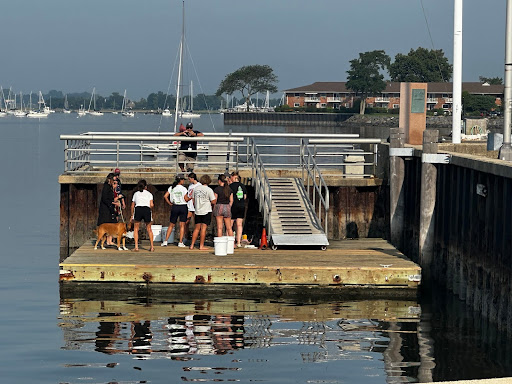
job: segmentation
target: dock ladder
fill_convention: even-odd
[[[260,210],[263,216],[263,224],[267,229],[272,249],[276,249],[280,246],[319,246],[324,251],[329,243],[327,237],[327,214],[329,207],[329,191],[305,142],[301,147],[301,165],[303,169],[303,179],[297,178],[268,178],[260,154],[254,141],[251,147],[251,154],[253,169],[253,183]],[[306,188],[303,180],[307,180]],[[322,221],[319,217],[323,217],[323,227]]]

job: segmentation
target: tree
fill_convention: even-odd
[[[498,77],[494,77],[490,78],[482,76],[479,76],[479,79],[481,83],[487,83],[491,85],[502,85],[503,83],[503,78]]]
[[[462,101],[464,114],[472,114],[480,112],[489,112],[497,108],[496,101],[495,97],[488,95],[477,95],[464,91],[462,94]]]
[[[217,96],[221,96],[224,93],[231,95],[238,90],[242,95],[246,101],[247,111],[249,111],[250,101],[251,96],[259,92],[263,93],[267,91],[274,93],[278,91],[276,84],[278,80],[271,67],[267,65],[251,65],[247,66],[244,66],[226,76],[224,80],[222,80],[216,93]]]
[[[350,70],[347,71],[348,75],[347,80],[346,87],[361,97],[360,114],[364,115],[366,103],[366,99],[368,96],[382,92],[386,88],[386,83],[384,80],[384,75],[380,72],[389,66],[390,58],[383,50],[377,50],[363,53],[359,53],[359,58],[350,61]]]
[[[392,81],[401,82],[448,82],[452,76],[453,66],[448,63],[448,59],[444,55],[443,50],[430,50],[420,47],[415,50],[411,49],[407,55],[399,54],[395,55],[395,61],[389,67],[390,76]]]

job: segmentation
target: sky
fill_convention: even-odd
[[[186,64],[187,81],[194,81],[194,93],[213,94],[226,75],[245,65],[264,64],[271,66],[278,78],[279,91],[322,81],[345,81],[350,59],[357,58],[360,52],[383,50],[393,59],[397,53],[406,53],[419,47],[442,49],[451,64],[453,60],[453,0],[185,0],[186,38],[190,54]],[[0,50],[0,85],[21,92],[59,90],[65,93],[91,91],[94,86],[98,94],[105,96],[126,90],[129,97],[137,100],[152,92],[161,91],[175,94],[176,60],[181,33],[181,0],[1,0],[0,23],[3,39]],[[463,81],[478,81],[479,76],[504,78],[505,16],[506,0],[464,0],[463,41]],[[432,41],[429,36],[422,5],[430,28]]]

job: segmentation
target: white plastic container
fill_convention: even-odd
[[[152,225],[151,227],[153,234],[153,240],[157,242],[163,241],[162,240],[161,234],[162,232],[162,225]]]
[[[234,253],[234,249],[235,237],[233,236],[225,236],[227,240],[227,254],[232,254]]]
[[[214,237],[214,245],[215,255],[218,256],[226,256],[227,254],[227,244],[228,242],[227,237]]]
[[[173,227],[173,228],[168,240],[167,240],[169,244],[170,244],[174,243],[175,229],[177,227]],[[168,227],[162,227],[161,234],[161,241],[163,242],[165,239],[166,234],[168,229]]]

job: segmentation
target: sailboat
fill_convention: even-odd
[[[77,111],[78,117],[86,116],[87,112],[85,109],[85,101],[84,99],[84,104],[81,104],[79,110]]]
[[[72,112],[69,110],[69,106],[67,97],[67,93],[65,96],[64,102],[64,106],[63,113],[64,113],[68,114]]]
[[[126,90],[125,88],[124,94],[121,111],[122,116],[127,117],[134,117],[135,115],[133,111],[129,110],[127,110],[127,101],[126,94]]]
[[[4,117],[7,116],[7,111],[6,113],[7,107],[7,105],[6,105],[4,92],[2,87],[0,85],[0,117]]]
[[[27,117],[32,118],[44,118],[48,117],[49,113],[50,112],[47,112],[49,108],[47,108],[41,91],[39,91],[38,110],[30,110],[27,115]]]
[[[21,91],[20,93],[20,108],[15,110],[13,114],[16,117],[24,117],[28,114],[23,110],[23,95]]]
[[[103,112],[96,110],[96,100],[95,89],[94,87],[91,96],[91,100],[90,100],[88,109],[87,113],[93,116],[103,116]],[[93,105],[93,109],[91,111],[91,104]]]
[[[186,111],[182,110],[180,113],[180,117],[184,119],[198,118],[202,115],[193,112],[193,83],[191,80],[190,86],[190,90],[189,101],[190,109]]]

